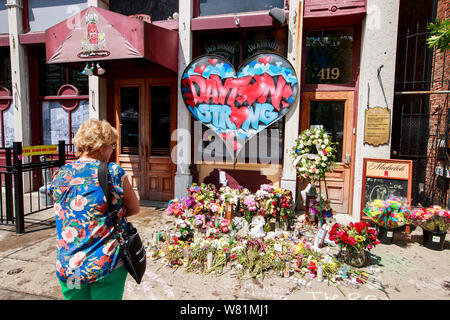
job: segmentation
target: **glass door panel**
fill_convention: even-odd
[[[121,136],[121,153],[124,154],[139,155],[139,87],[120,87],[120,114]]]
[[[345,101],[311,101],[310,108],[310,127],[318,126],[326,130],[328,134],[332,136],[332,141],[338,143],[337,148],[337,153],[336,158],[339,163],[342,159],[343,149],[344,127],[345,105]]]
[[[151,104],[151,156],[170,156],[170,127],[171,95],[171,90],[170,86],[150,86]]]

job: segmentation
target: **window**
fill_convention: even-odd
[[[45,48],[41,47],[39,53],[39,90],[40,96],[56,96],[60,87],[65,84],[71,84],[78,88],[80,95],[88,95],[88,76],[87,76],[76,70],[69,69],[55,64],[47,64],[45,56]]]
[[[279,28],[274,30],[262,31],[230,32],[225,33],[203,34],[199,34],[200,51],[200,55],[207,54],[216,54],[221,56],[231,62],[236,69],[248,58],[260,52],[267,51],[278,53],[283,56],[287,55],[287,28]]]
[[[287,55],[287,28],[279,28],[270,30],[258,31],[230,32],[209,34],[209,33],[198,34],[199,52],[200,55],[215,54],[219,55],[231,62],[236,70],[248,58],[260,52],[274,52],[283,56]],[[281,163],[283,155],[284,127],[284,117],[268,127],[248,141],[238,155],[238,162],[263,163]],[[202,142],[199,146],[198,152],[203,156],[198,158],[207,159],[210,158],[216,159],[220,158],[224,161],[230,159],[230,155],[223,143],[220,147],[217,142],[218,137],[210,131],[208,131],[208,127],[202,125]]]
[[[64,140],[66,144],[73,143],[73,139],[81,124],[89,118],[89,102],[85,100],[84,101],[80,101],[78,107],[70,112],[70,113],[62,108],[59,101],[43,101],[42,104],[43,126],[43,142],[45,145],[50,144],[58,144],[58,140]]]
[[[275,7],[284,8],[284,0],[253,0],[249,1],[235,0],[196,0],[199,1],[199,15],[202,16],[220,14],[234,13],[245,12],[258,11],[269,10]]]
[[[0,111],[2,114],[3,119],[3,123],[0,122],[0,138],[1,143],[0,146],[3,147],[12,147],[15,140],[15,127],[14,106],[14,102],[11,102],[9,108],[3,111]],[[1,127],[4,123],[4,131]],[[3,135],[3,131],[4,133],[4,138]]]
[[[178,9],[178,0],[170,0],[160,1],[146,0],[142,1],[126,0],[128,1],[120,0],[110,0],[110,10],[124,15],[145,14],[150,16],[152,21],[158,21],[172,19],[175,13],[179,12]]]
[[[5,87],[11,92],[12,92],[11,81],[11,67],[10,52],[9,47],[5,47],[7,48],[0,48],[0,85]]]
[[[332,30],[310,31],[306,31],[306,66],[305,70],[306,78],[306,84],[345,84],[352,83],[352,61],[353,39],[353,33],[352,29],[347,29],[343,30]]]

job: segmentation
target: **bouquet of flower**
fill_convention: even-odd
[[[280,220],[284,220],[289,221],[292,219],[293,215],[294,212],[292,207],[293,205],[293,199],[291,191],[286,189],[282,189],[281,192],[278,203],[279,203],[278,210],[280,218]]]
[[[253,217],[258,211],[258,207],[257,203],[253,194],[248,194],[243,200],[241,204],[241,209],[247,222],[251,223]]]
[[[186,207],[186,199],[182,197],[180,198],[176,198],[169,201],[168,208],[166,209],[166,213],[169,215],[173,215],[180,216],[185,213]]]
[[[333,225],[329,233],[329,239],[334,242],[342,249],[346,249],[349,251],[359,251],[367,249],[370,250],[381,242],[377,238],[377,232],[372,227],[371,229],[369,224],[365,222],[359,222],[357,223],[350,223],[347,227],[342,226],[337,223]]]
[[[219,199],[223,206],[226,202],[231,204],[234,208],[235,207],[239,204],[240,197],[240,193],[239,189],[234,189],[228,186],[224,186],[219,189]]]
[[[218,203],[212,201],[212,202],[207,203],[205,206],[210,212],[213,215],[217,215],[221,214],[223,210],[222,206]]]
[[[391,196],[390,198],[384,201],[382,200],[375,200],[367,205],[364,211],[368,217],[369,217],[378,225],[390,229],[400,227],[407,223],[407,218],[410,213],[406,201],[397,197]]]
[[[190,221],[185,219],[177,219],[176,224],[177,229],[176,236],[177,238],[186,239],[191,236],[193,235],[194,229],[194,228]]]
[[[436,231],[447,232],[450,225],[450,211],[442,208],[438,206],[433,206],[429,208],[421,208],[412,210],[408,218],[411,223],[417,226],[421,227],[426,230],[432,232]]]

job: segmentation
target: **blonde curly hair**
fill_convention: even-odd
[[[74,140],[74,144],[76,148],[76,155],[79,156],[85,153],[89,154],[98,150],[102,147],[106,145],[110,145],[116,143],[118,139],[118,135],[117,130],[110,125],[110,123],[105,120],[88,119],[82,124],[75,135]]]

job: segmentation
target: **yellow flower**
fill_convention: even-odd
[[[326,149],[326,152],[330,152],[332,149],[330,147],[326,147],[325,151]]]
[[[356,239],[359,243],[360,242],[364,241],[364,237],[363,237],[359,235],[358,235],[356,236],[355,237],[355,241]]]
[[[171,252],[174,248],[174,246],[172,244],[170,247],[169,245],[169,249]]]

